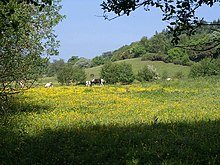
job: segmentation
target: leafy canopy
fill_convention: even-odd
[[[46,1],[38,1],[42,3],[36,4],[32,3],[35,1],[9,0],[4,0],[0,2],[0,71],[0,98],[3,98],[20,91],[16,83],[22,80],[26,81],[24,86],[29,87],[43,71],[47,61],[47,56],[58,54],[57,47],[59,46],[59,42],[56,39],[56,35],[54,34],[53,27],[61,21],[63,17],[58,13],[61,7],[59,4],[59,0],[54,0],[52,4],[47,4]]]

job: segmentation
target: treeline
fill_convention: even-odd
[[[155,35],[150,38],[144,37],[139,41],[131,43],[130,45],[126,45],[112,52],[107,52],[100,56],[93,58],[91,62],[92,66],[96,66],[101,65],[109,61],[115,61],[127,59],[140,57],[144,60],[161,61],[177,64],[191,66],[194,62],[198,62],[205,58],[209,57],[214,59],[218,58],[220,53],[220,49],[218,45],[220,42],[220,35],[219,26],[215,24],[220,24],[220,20],[216,20],[218,21],[213,21],[213,25],[209,25],[205,26],[199,28],[193,36],[181,35],[179,39],[179,45],[172,45],[171,41],[173,36],[166,30],[164,30],[160,33],[156,32]]]
[[[93,59],[88,59],[76,56],[72,56],[65,64],[64,60],[56,60],[49,64],[46,71],[46,76],[53,76],[57,75],[58,81],[62,83],[70,81],[65,81],[60,78],[64,75],[62,70],[71,70],[71,68],[77,69],[81,71],[87,68],[103,65],[107,63],[122,60],[134,58],[141,58],[141,60],[160,61],[182,65],[189,66],[192,68],[190,74],[192,76],[220,75],[220,30],[219,28],[220,20],[216,20],[218,21],[213,21],[212,25],[203,26],[197,29],[196,33],[192,36],[182,35],[178,38],[180,39],[178,45],[172,45],[173,36],[168,30],[164,30],[160,33],[156,32],[155,35],[150,38],[142,37],[140,41],[133,42],[129,45],[125,45],[118,49],[113,51],[104,52],[102,55],[94,57]],[[83,80],[83,78],[78,78],[74,77],[69,79],[74,79],[74,81]],[[85,77],[84,74],[80,77]]]

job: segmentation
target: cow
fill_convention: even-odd
[[[45,84],[45,88],[48,88],[53,87],[53,83],[51,82],[49,82]]]
[[[91,86],[91,81],[86,81],[86,86]]]
[[[25,84],[24,80],[21,80],[19,83],[22,89],[24,88]]]
[[[91,82],[91,87],[94,83],[94,86],[96,84],[100,84],[98,85],[103,86],[105,81],[103,80],[105,79],[93,79]]]

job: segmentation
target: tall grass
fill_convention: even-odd
[[[17,164],[25,165],[34,164],[148,164],[220,164],[220,143],[219,139],[220,131],[220,83],[219,79],[204,79],[164,82],[153,82],[140,85],[92,87],[73,86],[71,87],[57,87],[48,89],[42,88],[33,88],[18,97],[14,106],[10,113],[0,116],[0,164],[4,165]]]

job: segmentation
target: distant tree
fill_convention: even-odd
[[[167,61],[165,62],[171,62],[176,64],[187,65],[191,65],[191,63],[188,55],[185,49],[180,48],[176,47],[174,48],[173,48],[169,50],[165,60]]]
[[[158,33],[156,34],[148,40],[148,52],[152,53],[156,53],[167,54],[167,51],[173,46],[171,46],[169,38],[163,33]]]
[[[78,56],[73,56],[69,59],[68,60],[67,62],[73,65],[80,59]]]
[[[82,58],[78,58],[80,59],[73,65],[80,68],[89,68],[91,65],[91,61],[92,60],[88,59],[81,57]]]
[[[125,63],[114,63],[110,62],[105,64],[104,65],[101,70],[101,77],[107,81],[109,83],[113,83],[111,84],[118,83],[129,84],[133,82],[134,80],[134,75],[133,73],[131,64]]]
[[[97,56],[92,59],[91,64],[92,67],[101,65],[105,64],[105,63],[110,61],[113,55],[111,51],[107,51],[109,52],[104,52],[101,56]]]
[[[63,85],[65,84],[68,85],[71,83],[79,83],[77,82],[81,83],[85,81],[86,77],[86,75],[84,69],[77,67],[73,67],[73,66],[69,64],[65,64],[65,66],[58,71],[57,74],[57,81]]]
[[[73,67],[72,72],[72,82],[77,83],[84,83],[86,79],[86,74],[84,69],[82,68],[77,67]]]
[[[92,67],[101,65],[105,63],[104,58],[101,56],[97,56],[93,58],[91,62],[91,65]]]
[[[49,77],[55,76],[59,71],[60,70],[65,66],[65,63],[63,59],[59,59],[61,60],[53,60],[53,62],[52,63],[48,63],[47,70],[46,76],[47,75]]]
[[[132,58],[132,50],[129,49],[132,48],[128,45],[125,45],[123,46],[117,50],[113,51],[113,57],[112,55],[111,61],[115,61],[127,59]]]

